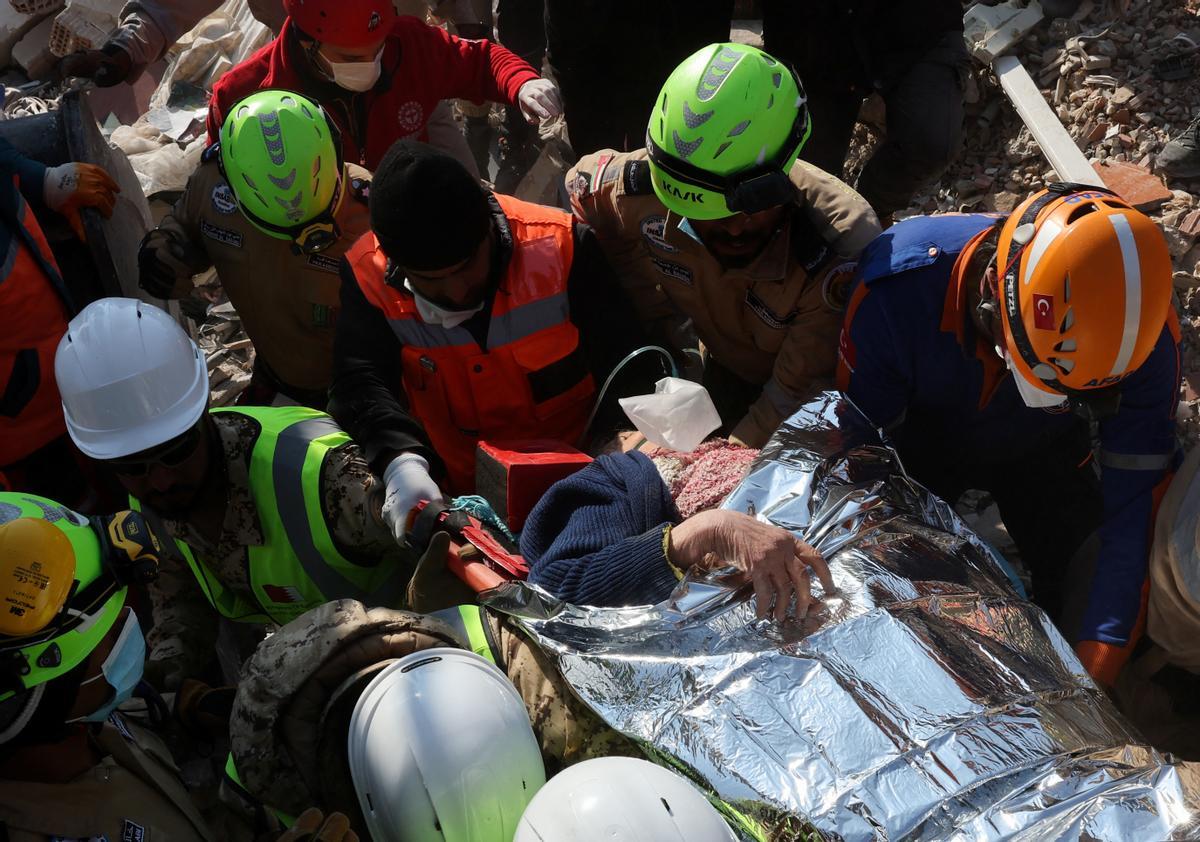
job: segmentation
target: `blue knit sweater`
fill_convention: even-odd
[[[666,526],[679,523],[681,519],[667,489],[649,458],[637,452],[601,457],[578,472],[552,486],[531,512],[520,538],[520,550],[530,566],[529,580],[568,603],[609,607],[657,603],[667,597],[678,582],[663,551]]]

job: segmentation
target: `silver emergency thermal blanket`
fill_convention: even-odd
[[[614,728],[637,740],[653,757],[680,769],[759,826],[765,839],[1152,840],[1200,837],[1200,767],[1178,763],[1148,746],[1087,675],[1068,644],[1043,612],[1018,594],[993,551],[970,531],[949,506],[906,477],[895,453],[863,428],[854,407],[831,392],[808,403],[782,426],[724,505],[787,528],[823,552],[839,588],[804,620],[781,625],[756,620],[751,591],[686,579],[668,601],[650,608],[601,609],[564,605],[521,583],[491,593],[489,604],[512,615],[556,662],[580,698]]]

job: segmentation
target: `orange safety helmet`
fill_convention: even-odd
[[[295,25],[305,34],[319,42],[338,47],[351,48],[363,47],[378,42],[390,29],[397,15],[391,0],[283,0],[284,9]]]
[[[1171,306],[1172,264],[1165,239],[1155,223],[1109,190],[1078,184],[1054,184],[1020,204],[1001,227],[997,254],[1000,306],[1004,336],[1014,374],[1039,391],[1068,398],[1075,404],[1090,404],[1109,395],[1110,412],[1115,408],[1116,384],[1144,363],[1157,342]]]

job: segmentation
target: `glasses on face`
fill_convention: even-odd
[[[144,476],[156,465],[168,468],[175,468],[182,464],[194,454],[200,441],[202,425],[198,423],[182,434],[157,447],[132,457],[106,460],[107,464],[117,473],[129,477]]]

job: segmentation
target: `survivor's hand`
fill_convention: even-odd
[[[669,555],[671,562],[680,569],[696,566],[704,570],[730,565],[744,570],[754,587],[758,616],[763,619],[773,612],[776,621],[784,619],[793,596],[796,597],[798,619],[806,616],[809,605],[816,603],[810,592],[809,567],[816,573],[828,595],[836,590],[827,564],[817,551],[782,528],[762,522],[748,515],[728,510],[709,510],[696,515],[671,529]]]

